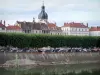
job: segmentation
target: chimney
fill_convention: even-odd
[[[2,19],[0,22],[2,25]]]
[[[88,28],[88,24],[87,22],[87,26]]]
[[[65,25],[67,23],[64,23],[64,27]]]
[[[4,27],[5,25],[5,19],[4,21]]]
[[[35,22],[35,18],[33,16],[33,22]]]
[[[83,25],[83,23],[80,24]]]
[[[56,21],[55,24],[56,26]]]

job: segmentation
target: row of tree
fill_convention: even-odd
[[[95,35],[95,37],[91,36],[68,36],[54,35],[39,34],[31,34],[17,33],[0,33],[0,45],[3,46],[7,46],[7,45],[21,48],[28,47],[38,48],[42,47],[46,47],[48,46],[56,48],[57,47],[66,47],[64,46],[69,47],[100,47],[100,37],[96,37]]]

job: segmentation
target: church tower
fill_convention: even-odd
[[[48,15],[45,11],[44,1],[43,0],[43,4],[41,8],[41,11],[38,16],[39,22],[46,23],[48,22]]]

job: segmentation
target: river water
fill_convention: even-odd
[[[53,72],[57,73],[62,74],[60,73],[65,73],[75,71],[76,72],[80,72],[84,70],[90,71],[94,69],[100,69],[100,63],[93,63],[91,64],[74,64],[60,65],[54,65],[50,66],[52,65],[48,66],[50,65],[46,66],[43,66],[42,65],[40,66],[31,67],[30,69],[30,66],[24,67],[9,68],[0,68],[0,75],[34,75],[32,74],[37,75],[41,75],[39,74],[44,75],[51,75],[49,74]]]

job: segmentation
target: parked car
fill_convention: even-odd
[[[44,51],[41,50],[36,50],[40,53]]]
[[[66,53],[68,51],[66,50],[59,50],[58,52],[62,53]]]
[[[51,50],[45,50],[46,53],[51,53],[53,51]]]
[[[59,52],[60,49],[54,49],[53,52]]]

